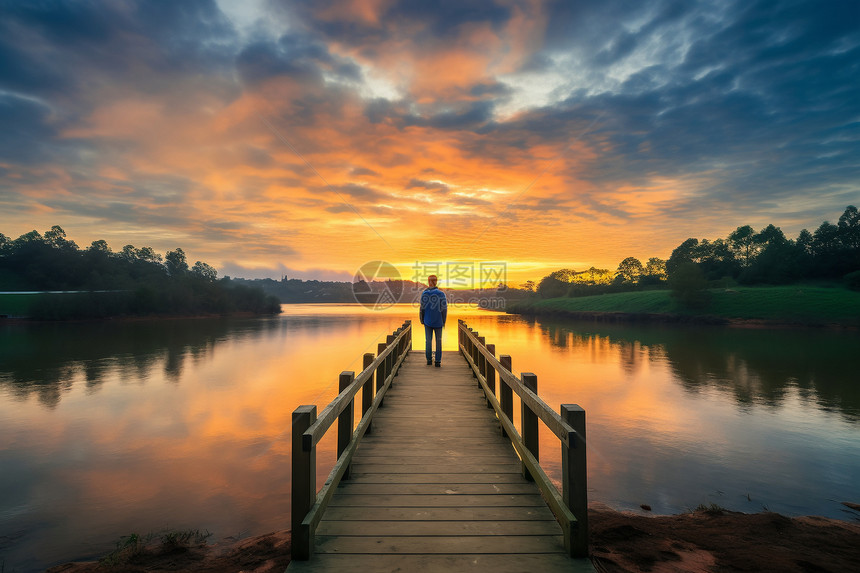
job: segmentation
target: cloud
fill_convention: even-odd
[[[49,124],[51,111],[49,107],[38,100],[0,92],[0,123],[3,127],[3,134],[0,138],[0,161],[8,161],[28,163],[40,160],[50,159],[48,150],[51,138],[55,136],[56,130]]]
[[[0,10],[0,224],[8,236],[55,224],[118,241],[180,246],[215,265],[230,260],[246,269],[328,267],[344,273],[369,255],[403,258],[467,256],[475,234],[485,228],[476,248],[489,258],[543,257],[548,261],[594,259],[594,265],[610,267],[626,256],[665,256],[687,236],[713,236],[741,223],[782,225],[789,234],[835,217],[857,195],[860,172],[860,102],[855,87],[860,57],[860,20],[852,3],[746,3],[597,1],[501,2],[356,0],[246,5],[241,18],[225,15],[214,1],[175,3],[5,3]]]
[[[440,181],[426,181],[414,178],[411,178],[405,189],[420,188],[439,191],[443,193],[447,193],[450,191],[450,187],[446,184]]]

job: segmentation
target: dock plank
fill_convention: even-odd
[[[350,478],[340,483],[316,531],[313,557],[308,561],[292,561],[287,572],[359,571],[363,572],[410,571],[492,571],[496,573],[538,571],[542,573],[595,571],[589,560],[571,559],[564,552],[561,529],[534,483],[523,478],[520,461],[509,441],[500,435],[499,424],[462,357],[456,352],[444,352],[442,369],[424,366],[423,355],[412,351],[373,419],[373,431],[361,441],[351,464]]]

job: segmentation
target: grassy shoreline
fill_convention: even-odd
[[[791,285],[723,288],[709,290],[710,300],[703,308],[695,310],[685,308],[672,297],[669,290],[656,290],[616,293],[574,298],[564,297],[548,299],[535,298],[508,305],[506,313],[547,316],[604,321],[619,321],[721,324],[741,326],[755,325],[772,326],[831,326],[860,328],[860,293],[836,286]]]

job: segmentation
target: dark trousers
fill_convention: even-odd
[[[434,333],[436,342],[435,362],[440,364],[442,353],[442,327],[433,327],[425,325],[425,353],[426,359],[429,363],[432,358],[432,340]]]

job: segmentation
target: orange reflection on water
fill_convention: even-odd
[[[355,305],[290,305],[281,317],[252,320],[217,320],[21,326],[3,333],[9,344],[0,345],[0,521],[3,531],[24,532],[4,555],[16,568],[37,570],[60,560],[107,553],[119,535],[173,528],[207,528],[219,538],[286,528],[289,522],[291,412],[301,404],[316,404],[319,412],[336,396],[339,372],[361,370],[363,353],[370,352],[406,319],[413,319],[413,348],[420,358],[424,342],[415,307],[405,304],[374,312]],[[718,329],[640,328],[535,320],[452,305],[443,340],[445,350],[457,349],[456,320],[462,318],[501,354],[512,355],[513,371],[537,374],[539,395],[556,411],[561,403],[577,403],[587,411],[590,497],[626,509],[648,502],[656,511],[671,512],[713,501],[737,510],[759,510],[749,499],[791,512],[799,499],[818,512],[839,516],[822,495],[849,497],[854,484],[840,476],[857,475],[859,408],[845,380],[852,341],[828,334],[733,332]],[[541,463],[553,479],[561,477],[559,441],[541,425]],[[321,487],[334,461],[334,431],[318,445],[317,484]],[[518,401],[513,412],[517,426],[520,418]],[[754,461],[767,458],[768,468]]]

